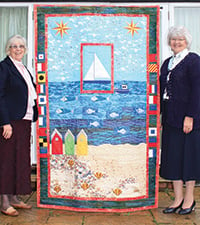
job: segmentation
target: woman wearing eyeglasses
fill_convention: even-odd
[[[174,195],[174,201],[170,206],[163,210],[163,213],[173,213],[177,212],[182,215],[191,213],[195,208],[196,203],[193,194],[196,180],[200,180],[200,57],[195,53],[189,52],[192,38],[188,31],[183,27],[173,27],[169,30],[168,37],[168,43],[172,51],[173,55],[164,61],[161,68],[160,84],[161,96],[160,94],[161,104],[162,126],[161,166],[160,164],[160,176],[166,179],[173,181]],[[185,191],[183,191],[183,184],[185,184]]]
[[[36,101],[37,96],[36,93],[32,75],[30,73],[22,63],[22,59],[27,50],[26,41],[21,35],[16,35],[7,40],[6,51],[7,57],[2,61],[0,63],[0,180],[1,212],[10,216],[16,216],[19,214],[16,208],[30,209],[31,206],[18,199],[18,195],[26,195],[32,192],[30,177],[31,173],[30,154],[31,121],[36,121],[38,116]]]

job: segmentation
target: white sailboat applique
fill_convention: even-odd
[[[107,71],[95,53],[94,55],[94,59],[84,79],[84,82],[110,82],[111,80],[109,73]]]

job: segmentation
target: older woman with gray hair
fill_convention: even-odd
[[[162,126],[161,159],[160,172],[160,176],[173,182],[174,193],[175,197],[173,202],[170,206],[163,210],[163,213],[173,213],[177,212],[182,215],[191,213],[195,208],[196,203],[193,194],[196,180],[200,180],[200,98],[200,57],[195,53],[189,52],[192,38],[186,28],[182,27],[173,27],[169,29],[168,38],[168,44],[172,51],[173,55],[164,61],[161,67],[160,84],[160,91]],[[185,183],[185,192],[183,192],[183,186]]]
[[[19,200],[18,195],[23,195],[30,194],[32,191],[30,177],[31,173],[30,154],[31,121],[36,121],[38,116],[36,101],[37,96],[36,93],[32,75],[22,63],[22,59],[27,50],[26,41],[21,35],[14,35],[7,41],[6,50],[7,57],[4,60],[0,62],[0,187],[1,205],[0,209],[3,214],[10,216],[16,216],[19,214],[16,208],[30,209],[31,206]]]

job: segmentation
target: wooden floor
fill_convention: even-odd
[[[182,225],[200,225],[200,188],[199,186],[195,188],[195,199],[197,203],[196,210],[192,214],[183,216],[176,214],[167,215],[162,213],[162,210],[171,203],[171,199],[173,198],[173,194],[172,190],[167,188],[163,189],[159,192],[159,207],[155,209],[139,211],[131,213],[96,213],[74,212],[62,210],[50,209],[43,209],[37,207],[36,198],[36,192],[34,191],[31,196],[25,196],[24,201],[29,203],[33,205],[33,208],[30,210],[19,210],[19,217],[9,217],[4,215],[0,213],[0,225],[41,225],[45,224],[54,225],[136,225],[150,225],[154,224],[159,225],[169,225],[173,224]]]

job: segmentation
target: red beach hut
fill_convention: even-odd
[[[63,154],[63,145],[62,136],[57,129],[55,129],[52,134],[51,137],[51,154]]]

